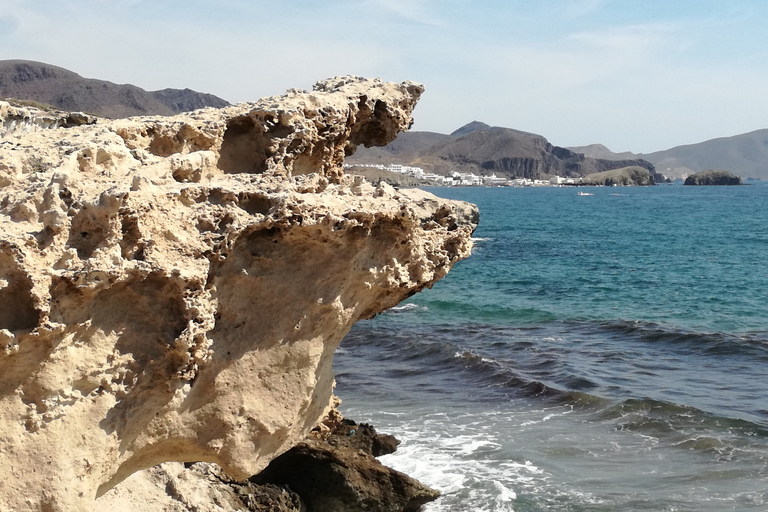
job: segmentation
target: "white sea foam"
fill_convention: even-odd
[[[458,359],[462,358],[466,358],[470,359],[479,357],[480,361],[486,363],[496,363],[495,359],[485,357],[481,357],[472,351],[458,351],[454,353],[454,357]]]
[[[499,494],[496,498],[496,501],[504,503],[509,502],[516,499],[517,497],[516,493],[506,487],[501,483],[497,480],[493,480],[493,484],[499,492]]]
[[[527,488],[528,492],[550,477],[529,461],[515,462],[508,459],[507,447],[513,440],[509,437],[500,440],[498,430],[494,427],[500,420],[510,424],[511,418],[500,418],[498,412],[485,411],[479,415],[457,417],[443,412],[430,414],[399,425],[400,430],[393,433],[403,441],[395,453],[381,457],[383,463],[416,478],[428,485],[441,491],[443,495],[439,500],[424,507],[427,512],[443,512],[457,510],[457,504],[472,503],[472,509],[481,512],[513,512],[519,489]],[[381,421],[376,418],[377,426],[386,431]]]
[[[467,413],[454,410],[408,410],[408,414],[396,416],[390,413],[358,413],[353,410],[344,414],[374,423],[379,431],[393,434],[403,442],[395,453],[381,457],[382,463],[409,475],[442,492],[441,498],[425,507],[425,512],[471,511],[476,512],[515,512],[515,507],[530,507],[532,497],[539,509],[565,510],[559,507],[564,503],[585,504],[590,506],[605,505],[604,496],[586,491],[582,485],[563,482],[560,474],[551,472],[553,467],[589,464],[589,471],[601,467],[594,462],[620,456],[612,445],[613,439],[583,438],[584,431],[563,431],[563,416],[574,414],[572,410],[564,407],[531,408],[523,407],[513,411],[494,408]],[[557,460],[556,466],[541,466],[539,460]],[[582,443],[588,444],[577,449],[572,448]],[[626,435],[613,430],[613,435]],[[527,505],[519,502],[522,497]],[[522,425],[536,425],[528,428]]]
[[[520,423],[520,427],[525,427],[542,423],[551,420],[551,419],[569,414],[570,414],[574,411],[571,409],[558,409],[556,413],[551,412],[547,414],[542,417],[539,416],[542,411],[534,411],[537,415],[535,419],[529,420],[524,421]]]
[[[428,311],[428,306],[422,306],[412,303],[403,304],[394,306],[387,310],[387,312],[398,313],[408,312],[413,311]]]

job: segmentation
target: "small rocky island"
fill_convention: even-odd
[[[629,166],[626,167],[590,174],[584,177],[581,182],[582,185],[603,186],[647,186],[656,184],[653,176],[648,169],[638,166]]]
[[[741,185],[742,181],[740,177],[730,172],[723,170],[709,170],[689,175],[685,180],[684,185]]]

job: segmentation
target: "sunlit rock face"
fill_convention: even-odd
[[[333,398],[332,352],[355,321],[373,316],[444,276],[455,262],[469,255],[477,214],[475,206],[441,199],[419,190],[400,191],[342,175],[342,160],[359,145],[384,145],[412,124],[411,112],[424,88],[412,82],[397,84],[352,77],[339,77],[318,83],[312,92],[293,90],[284,95],[220,109],[206,109],[172,117],[74,123],[34,120],[51,115],[0,103],[5,128],[0,144],[0,441],[0,510],[92,510],[95,498],[136,471],[167,461],[215,461],[233,478],[249,477],[301,440],[327,412]]]

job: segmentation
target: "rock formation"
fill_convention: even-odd
[[[245,481],[241,482],[233,481],[214,464],[206,463],[198,463],[186,464],[167,462],[133,474],[126,480],[109,491],[96,502],[96,510],[114,512],[230,512],[239,511],[276,512],[306,512],[300,497],[289,489],[269,484],[258,485]]]
[[[724,170],[708,170],[689,175],[684,181],[684,185],[741,185],[742,182],[740,177]]]
[[[231,512],[235,511],[292,512],[320,511],[325,512],[414,512],[427,502],[437,498],[439,493],[404,474],[382,465],[375,457],[395,452],[399,441],[392,436],[378,434],[372,426],[341,418],[340,414],[334,414],[322,423],[327,430],[314,429],[306,439],[272,461],[265,470],[245,481],[234,481],[216,465],[209,463],[166,463],[135,473],[98,499],[96,508],[113,512],[144,512],[148,510],[162,510],[166,512]]]
[[[5,139],[13,135],[18,135],[35,131],[61,127],[67,128],[80,125],[93,124],[97,122],[97,117],[80,112],[66,112],[54,110],[44,111],[34,108],[26,108],[18,102],[11,103],[0,101],[0,140]]]
[[[333,350],[355,321],[375,315],[444,276],[455,262],[468,255],[478,210],[469,204],[439,199],[419,190],[400,191],[343,175],[341,163],[359,145],[386,144],[412,123],[411,112],[424,88],[412,82],[397,84],[351,77],[339,77],[317,83],[311,92],[292,90],[284,95],[220,109],[207,109],[168,118],[136,118],[63,128],[34,121],[40,114],[0,103],[3,115],[29,121],[4,124],[7,135],[0,142],[0,409],[0,510],[92,510],[94,499],[136,471],[165,462],[214,461],[232,478],[242,480],[261,471],[270,461],[303,440],[333,404]]]
[[[585,176],[582,180],[582,184],[587,185],[614,186],[647,186],[656,184],[653,176],[649,170],[645,168],[636,166],[630,166],[617,169],[596,173]]]
[[[251,479],[253,483],[284,486],[296,492],[309,510],[328,512],[364,511],[371,512],[417,512],[424,504],[439,498],[439,492],[431,489],[403,474],[382,465],[375,457],[394,452],[399,441],[391,436],[377,434],[374,428],[366,424],[358,425],[352,421],[346,420],[335,425],[327,440],[310,438],[273,460],[265,470]]]

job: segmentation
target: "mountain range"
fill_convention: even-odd
[[[349,164],[375,163],[396,163],[421,167],[428,171],[446,174],[453,171],[486,174],[494,172],[512,177],[536,178],[545,175],[578,176],[622,167],[638,165],[656,171],[658,182],[661,175],[674,179],[684,178],[691,174],[711,169],[719,169],[729,171],[743,178],[768,179],[768,128],[729,137],[724,137],[646,154],[628,152],[616,153],[600,144],[562,148],[552,145],[542,136],[508,128],[494,127],[474,120],[449,135],[430,132],[405,132],[389,145],[381,148],[359,148],[356,154],[346,159]]]
[[[659,172],[674,178],[681,178],[696,172],[712,169],[726,170],[745,178],[751,177],[768,180],[768,128],[747,133],[708,140],[700,143],[674,147],[670,149],[646,154],[620,153],[611,153],[605,146],[596,145],[569,149],[591,156],[622,159],[629,157],[642,158],[654,164]]]
[[[226,101],[213,95],[201,93],[187,89],[166,89],[155,91],[147,91],[136,86],[128,84],[117,84],[103,80],[89,79],[63,68],[34,61],[20,60],[1,60],[0,65],[0,98],[9,98],[32,101],[67,111],[80,111],[105,117],[116,118],[144,115],[169,115],[206,107],[223,107],[230,104]]]

